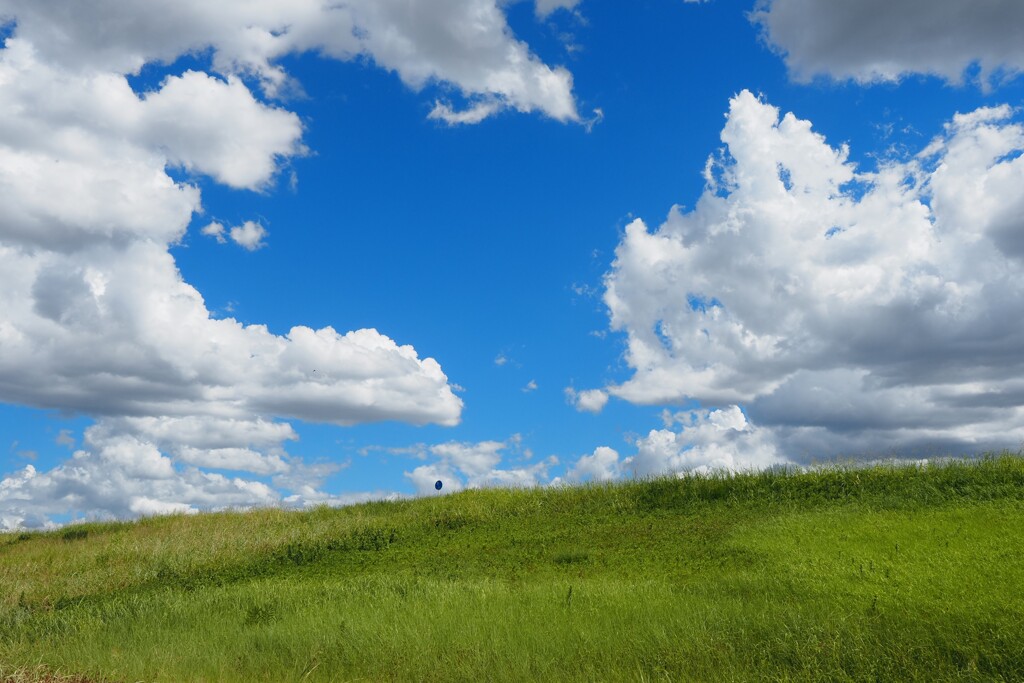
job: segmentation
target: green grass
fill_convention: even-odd
[[[1024,670],[1024,459],[1008,455],[919,467],[884,467],[670,479],[560,489],[470,491],[446,497],[299,512],[276,510],[153,518],[134,523],[82,524],[49,533],[0,534],[0,681],[60,681],[637,680],[908,680],[1023,680]]]

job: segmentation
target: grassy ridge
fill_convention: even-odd
[[[153,518],[135,524],[80,524],[53,533],[0,534],[0,674],[30,680],[40,669],[99,680],[758,680],[1021,680],[1024,668],[1024,460],[1007,455],[929,466],[671,479],[562,489],[470,491],[447,497],[298,512],[276,510]]]

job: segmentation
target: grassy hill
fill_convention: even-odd
[[[296,512],[273,510],[153,518],[136,522],[75,525],[55,532],[0,535],[0,681],[62,681],[637,680],[1024,680],[1024,459],[1006,454],[965,463],[702,478],[695,477],[544,490],[482,490],[435,498]]]

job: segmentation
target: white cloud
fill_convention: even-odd
[[[405,477],[414,485],[417,495],[443,495],[463,490],[464,486],[461,480],[447,463],[440,462],[431,464],[419,466],[411,472],[405,472]],[[442,481],[442,489],[437,490],[435,486],[437,481]]]
[[[158,418],[119,417],[102,419],[85,431],[83,446],[70,459],[43,473],[31,465],[0,480],[0,530],[24,527],[50,527],[55,516],[69,514],[81,518],[119,518],[214,509],[276,505],[303,506],[319,504],[345,504],[389,497],[386,492],[331,496],[320,491],[324,478],[344,467],[335,463],[308,464],[284,452],[282,442],[297,438],[289,424],[258,420],[252,422],[204,417]],[[211,472],[207,469],[231,470],[231,474]],[[271,477],[270,484],[255,477]]]
[[[279,455],[266,455],[247,448],[225,448],[204,450],[188,447],[182,447],[178,453],[178,461],[199,467],[252,472],[256,474],[285,474],[291,469],[289,464]]]
[[[330,328],[315,330],[297,325],[284,336],[271,335],[263,325],[243,325],[232,318],[212,319],[199,293],[182,280],[165,246],[137,241],[122,247],[94,247],[83,253],[26,252],[1,246],[0,301],[6,313],[0,324],[0,339],[6,352],[0,358],[0,397],[9,402],[99,415],[212,416],[249,420],[259,416],[283,416],[341,424],[393,419],[416,423],[457,424],[462,402],[451,392],[441,368],[433,359],[420,359],[411,346],[401,346],[373,329],[341,334]]]
[[[117,434],[132,434],[163,449],[185,447],[204,450],[229,448],[238,446],[260,450],[272,449],[288,441],[298,440],[298,436],[289,424],[260,418],[248,420],[213,416],[192,416],[179,417],[105,417],[96,425],[89,428],[89,433],[93,439],[104,439]]]
[[[168,160],[146,131],[149,109],[132,92],[123,76],[104,74],[83,77],[65,73],[37,61],[32,46],[17,38],[8,38],[6,49],[0,51],[0,222],[0,247],[15,246],[69,253],[99,244],[120,244],[139,239],[169,243],[179,240],[200,203],[198,188],[173,182],[164,171]]]
[[[523,388],[522,391],[525,393],[529,393],[534,391],[538,389],[538,385],[536,381],[531,379]]]
[[[538,18],[545,18],[556,10],[561,9],[572,10],[579,4],[580,0],[535,0],[535,12]]]
[[[201,234],[214,238],[217,242],[222,244],[226,243],[225,232],[226,234],[226,229],[224,225],[218,222],[214,221],[200,229]]]
[[[551,457],[530,467],[524,467],[505,469],[496,468],[470,481],[470,488],[496,487],[517,488],[528,488],[542,486],[548,481],[548,469],[557,463],[557,459]]]
[[[135,479],[170,479],[175,475],[172,461],[161,453],[154,445],[126,435],[115,435],[105,439],[100,443],[103,460],[126,476]],[[88,457],[84,451],[79,451],[79,460]]]
[[[432,495],[438,492],[434,488],[436,480],[443,481],[442,493],[449,493],[468,488],[500,487],[528,487],[541,485],[547,481],[549,468],[559,462],[553,456],[530,467],[510,468],[499,467],[507,452],[522,452],[526,457],[530,455],[529,449],[522,449],[522,439],[520,435],[514,435],[506,441],[485,441],[473,443],[449,442],[430,446],[427,451],[438,460],[418,467],[404,475],[415,487],[418,495]]]
[[[428,116],[431,119],[443,121],[451,126],[466,124],[477,124],[499,111],[501,107],[500,103],[494,100],[475,102],[470,108],[460,111],[455,111],[449,103],[438,101]]]
[[[577,392],[573,387],[567,387],[564,391],[568,402],[575,407],[577,411],[583,412],[600,413],[607,403],[609,397],[606,391],[598,389],[585,390]]]
[[[268,93],[275,94],[294,86],[277,60],[290,53],[314,51],[336,59],[349,60],[364,57],[383,68],[395,72],[408,87],[418,90],[434,82],[445,84],[470,101],[481,99],[523,112],[538,111],[561,122],[578,120],[570,73],[563,68],[550,68],[531,53],[527,45],[515,39],[496,0],[439,0],[426,5],[413,5],[397,0],[355,0],[341,4],[322,0],[222,0],[213,4],[204,0],[92,0],[62,6],[30,0],[2,0],[0,14],[17,20],[17,34],[35,45],[45,61],[76,72],[136,73],[146,62],[172,63],[179,55],[212,49],[213,69],[226,76],[256,75]],[[198,106],[213,106],[206,98]],[[244,173],[241,162],[235,168]]]
[[[670,429],[652,430],[647,436],[637,440],[638,453],[624,460],[623,466],[639,477],[653,476],[671,473],[708,473],[714,471],[732,472],[762,469],[788,461],[776,449],[772,431],[757,428],[748,422],[739,407],[731,406],[723,410],[697,411],[677,414],[674,419],[682,425],[678,432]]]
[[[190,514],[198,511],[185,503],[177,503],[157,500],[143,496],[133,496],[130,503],[129,509],[133,515],[143,516],[164,515],[180,513]]]
[[[182,76],[169,76],[157,91],[146,93],[140,103],[145,119],[136,124],[147,143],[166,152],[168,163],[211,176],[220,183],[237,188],[259,189],[267,185],[276,173],[278,159],[303,154],[304,148],[300,143],[302,127],[296,114],[258,102],[238,77],[229,76],[226,82],[204,73],[187,71]]]
[[[476,443],[466,443],[450,442],[433,446],[429,449],[432,454],[439,457],[448,464],[470,477],[481,476],[492,470],[502,459],[500,452],[506,447],[506,442],[488,441]]]
[[[247,221],[241,226],[232,227],[228,234],[235,243],[249,251],[254,251],[266,246],[264,240],[269,232],[261,225],[252,221]]]
[[[255,251],[266,246],[265,239],[269,233],[261,224],[253,221],[246,221],[240,226],[235,226],[229,229],[219,222],[213,221],[200,229],[201,234],[215,239],[218,243],[225,244],[227,240],[226,235],[235,243],[249,251]]]
[[[792,76],[803,81],[822,74],[840,80],[851,79],[861,82],[894,81],[910,73],[933,74],[954,83],[961,82],[966,70],[976,65],[979,71],[977,78],[983,85],[1020,72],[1024,67],[1024,44],[1020,39],[1024,26],[1024,4],[1016,0],[985,0],[981,2],[963,2],[959,0],[859,0],[855,2],[820,2],[816,0],[761,0],[751,16],[753,21],[761,26],[767,41],[783,54]]]
[[[71,511],[83,513],[89,518],[122,518],[169,512],[194,511],[205,508],[278,504],[280,500],[278,494],[261,482],[203,472],[195,468],[175,472],[167,459],[152,450],[147,459],[140,456],[148,450],[144,445],[140,451],[121,440],[107,444],[97,444],[94,450],[77,451],[72,459],[43,474],[30,466],[0,481],[0,524],[7,528],[52,526],[51,516]]]
[[[607,481],[618,479],[621,475],[621,465],[618,452],[611,448],[602,446],[595,449],[593,453],[589,455],[581,456],[573,466],[567,472],[566,479],[572,481],[584,481],[588,480],[601,481]]]
[[[943,135],[916,158],[881,163],[874,171],[860,171],[847,161],[847,149],[830,147],[808,122],[786,115],[745,91],[733,98],[722,138],[728,151],[721,161],[708,161],[708,187],[691,212],[674,207],[665,223],[652,232],[639,219],[628,226],[607,279],[605,297],[614,330],[626,332],[631,379],[605,389],[608,393],[642,405],[697,401],[712,405],[742,404],[761,430],[774,430],[779,451],[802,459],[913,448],[974,450],[1002,446],[1018,447],[1024,432],[1024,393],[1020,380],[1024,362],[1024,244],[1024,129],[1008,107],[987,108],[953,118]]]
[[[300,505],[304,507],[310,507],[324,505],[335,507],[353,505],[376,501],[396,501],[406,497],[393,491],[378,490],[372,491],[345,493],[334,495],[329,495],[319,491],[304,492],[300,495],[289,496],[283,499],[283,503],[290,505]]]

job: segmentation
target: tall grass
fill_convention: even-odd
[[[138,522],[75,525],[52,533],[0,534],[0,676],[83,676],[93,680],[212,681],[292,680],[1024,680],[1024,460],[1006,453],[973,461],[903,467],[888,466],[679,478],[553,489],[469,491],[445,497],[296,512],[276,510],[152,518]]]

